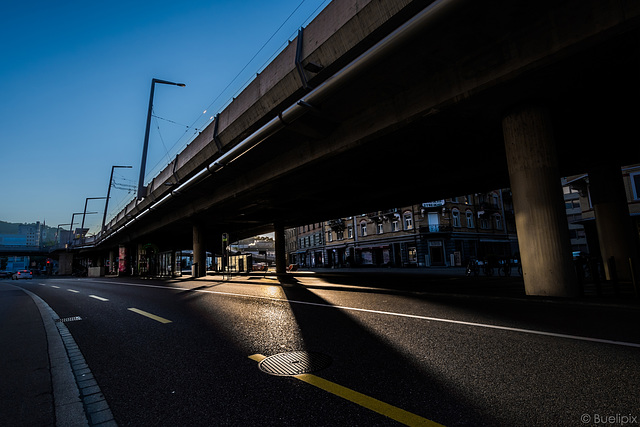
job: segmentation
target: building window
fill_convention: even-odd
[[[471,211],[466,211],[465,215],[466,217],[466,222],[467,228],[474,228],[473,212]]]
[[[383,225],[382,223],[378,223],[377,226],[377,234],[383,234]]]
[[[327,240],[328,242],[332,242],[333,240],[333,233],[330,231],[328,231],[327,236]]]
[[[394,220],[393,222],[392,220],[392,231],[395,232],[399,231],[399,224],[398,220]]]
[[[480,219],[480,228],[485,230],[490,229],[489,222],[486,218],[485,219],[484,217]]]
[[[336,232],[336,236],[337,240],[343,240],[344,238],[344,231],[342,230],[340,230]],[[351,231],[351,228],[348,229]]]
[[[348,237],[349,239],[353,239],[354,235],[353,232],[353,228],[354,227],[350,226],[348,228]]]
[[[413,229],[413,220],[412,213],[408,211],[403,214],[403,218],[404,230],[409,230]]]
[[[453,209],[451,212],[452,222],[452,226],[458,228],[462,227],[461,226],[461,222],[460,213],[458,209]]]
[[[367,236],[367,225],[366,221],[362,221],[360,224],[360,233],[362,237]]]
[[[495,220],[495,226],[496,230],[500,230],[503,228],[502,223],[502,219],[501,215],[497,214],[494,216]]]
[[[634,200],[640,200],[640,173],[633,173],[629,175],[631,180],[633,195]]]
[[[500,206],[500,202],[499,204],[500,199],[499,195],[494,193],[492,195],[492,207],[496,208]]]
[[[580,208],[580,201],[578,200],[565,200],[565,208],[568,210]]]

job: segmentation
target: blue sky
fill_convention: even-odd
[[[47,225],[69,224],[73,212],[83,212],[86,198],[106,196],[111,165],[131,165],[132,169],[116,169],[108,217],[135,196],[124,188],[137,185],[151,79],[156,78],[187,84],[185,88],[163,85],[156,85],[147,167],[146,182],[155,176],[228,101],[304,26],[327,4],[330,0],[223,1],[219,0],[170,2],[164,0],[91,2],[81,1],[30,1],[4,1],[0,18],[0,220],[12,222],[46,221]],[[88,211],[100,213],[87,216],[85,224],[94,232],[101,224],[105,200],[89,200]]]

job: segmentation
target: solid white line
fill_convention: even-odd
[[[144,287],[173,290],[188,291],[249,298],[285,302],[292,304],[297,304],[361,312],[416,319],[468,326],[508,331],[544,336],[599,343],[631,347],[640,348],[640,343],[636,343],[595,338],[558,333],[511,327],[470,322],[417,315],[359,308],[301,301],[280,298],[268,297],[208,290],[183,288],[144,284],[138,284],[119,282],[101,282],[105,283],[118,284],[128,286]]]
[[[94,295],[89,295],[90,298],[92,298],[102,301],[109,301],[108,299],[104,298]]]

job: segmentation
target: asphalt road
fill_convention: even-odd
[[[640,424],[640,336],[638,308],[513,299],[439,297],[413,292],[394,291],[392,282],[387,289],[331,284],[310,276],[284,286],[269,278],[248,278],[225,282],[208,279],[163,281],[124,279],[39,278],[17,283],[44,299],[61,318],[78,316],[82,319],[66,323],[99,385],[119,426],[200,425],[398,425],[392,418],[404,419],[409,424],[430,421],[448,426],[605,425]],[[296,351],[318,353],[331,359],[310,376],[272,376],[259,369],[258,361],[265,357]]]

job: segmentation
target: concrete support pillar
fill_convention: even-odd
[[[526,105],[509,111],[503,118],[503,131],[516,220],[516,224],[526,291],[527,295],[570,297],[576,296],[578,290],[575,272],[573,267],[568,227],[563,198],[551,121],[548,111],[543,107],[535,105]]]
[[[280,224],[276,224],[275,227],[274,238],[275,236],[275,247],[276,269],[276,274],[286,273],[286,250],[285,237],[284,226]]]
[[[194,278],[198,277],[202,277],[206,276],[206,252],[205,237],[201,226],[197,224],[193,224],[193,260],[194,266],[192,269]]]
[[[146,265],[144,261],[144,253],[143,244],[139,243],[136,245],[136,249],[135,260],[136,260],[133,272],[132,274],[135,275],[142,275],[142,270],[146,269]]]
[[[108,274],[114,274],[114,271],[117,271],[115,264],[114,266],[115,260],[115,252],[114,250],[110,250],[108,256],[109,261],[109,265]]]
[[[589,180],[591,200],[594,208],[599,243],[605,272],[607,280],[614,280],[614,273],[610,270],[614,266],[616,278],[622,280],[632,280],[632,275],[629,259],[636,267],[638,263],[638,235],[633,225],[630,215],[620,166],[610,162],[589,172]],[[613,257],[613,265],[608,262]]]
[[[62,276],[63,275],[71,275],[73,272],[73,258],[74,258],[72,253],[60,253],[58,261],[59,262],[58,269],[58,274]]]

